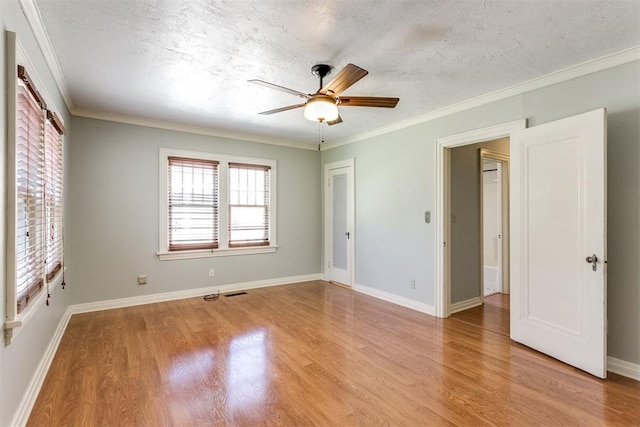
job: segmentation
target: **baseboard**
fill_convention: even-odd
[[[322,280],[323,275],[319,273],[306,275],[269,279],[258,281],[246,282],[216,286],[155,294],[85,303],[70,306],[71,313],[74,314],[113,309],[146,304],[155,303],[201,296],[217,292],[224,293],[257,288],[275,286],[294,283],[317,280]]]
[[[10,424],[12,426],[22,426],[26,425],[33,406],[39,394],[41,388],[59,345],[72,313],[68,307],[59,323],[47,348],[40,362],[36,368],[35,372],[19,405]]]
[[[607,357],[607,370],[613,373],[627,377],[636,380],[640,381],[640,365],[631,363],[629,362],[611,357]]]
[[[355,291],[386,301],[434,316],[435,316],[435,307],[430,305],[426,304],[377,289],[358,284],[356,284],[351,288]]]
[[[450,306],[450,314],[454,314],[454,313],[469,309],[477,306],[482,305],[483,301],[481,297],[475,297],[470,299],[452,304]]]

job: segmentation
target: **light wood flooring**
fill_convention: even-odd
[[[448,319],[439,319],[320,281],[249,290],[249,294],[207,302],[198,298],[76,315],[70,321],[27,424],[54,426],[321,425],[333,426],[416,425],[577,425],[640,425],[640,383],[612,374],[604,381],[513,342],[504,333],[504,323],[486,311],[491,307],[505,310],[500,300],[472,313],[460,313]]]

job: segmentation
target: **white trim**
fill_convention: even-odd
[[[351,234],[348,251],[350,274],[348,286],[352,286],[355,282],[355,239],[356,235],[355,231],[355,159],[351,158],[331,163],[325,164],[323,184],[324,192],[324,248],[323,273],[329,280],[331,276],[328,263],[332,258],[332,252],[331,247],[333,240],[333,234],[332,207],[329,202],[332,198],[331,189],[328,184],[330,177],[330,171],[335,169],[350,168],[350,182],[348,182],[347,195],[348,201],[347,226]]]
[[[376,129],[322,145],[321,150],[328,150],[359,141],[371,138],[430,121],[501,100],[567,81],[604,70],[635,61],[640,60],[640,45],[632,47],[575,65],[514,85],[450,105],[401,121]]]
[[[72,314],[82,313],[105,310],[169,301],[202,296],[217,292],[224,293],[237,291],[305,282],[319,280],[323,279],[320,273],[263,280],[258,281],[246,282],[178,291],[109,300],[73,305],[69,307]]]
[[[373,288],[358,284],[354,284],[352,288],[355,291],[392,303],[411,309],[433,316],[435,316],[435,309],[433,306],[390,293]]]
[[[436,317],[448,317],[450,309],[450,288],[448,271],[449,267],[448,261],[450,257],[449,253],[450,247],[446,247],[446,242],[450,240],[448,222],[445,218],[449,215],[448,184],[449,169],[448,164],[448,149],[460,146],[506,137],[513,131],[526,128],[527,124],[526,118],[488,127],[436,139],[435,149],[436,166],[435,170],[436,194],[435,227],[436,225],[434,281],[435,285],[435,300]]]
[[[74,112],[74,107],[73,102],[70,95],[70,91],[48,34],[38,7],[35,0],[19,0],[20,5],[29,24],[55,82],[58,89],[69,111]]]
[[[209,128],[151,119],[134,116],[96,111],[84,109],[74,109],[72,112],[74,116],[96,119],[101,120],[147,127],[172,131],[224,138],[228,139],[253,142],[288,147],[293,148],[317,151],[317,145],[292,140],[288,140],[246,133],[226,131]]]
[[[450,307],[450,314],[452,314],[482,305],[483,303],[483,297],[475,297],[470,299],[451,304]]]
[[[607,370],[610,372],[630,378],[636,380],[640,381],[640,365],[629,362],[611,357],[607,357]]]
[[[268,246],[244,247],[234,248],[230,248],[210,250],[190,250],[170,252],[157,252],[157,255],[160,261],[170,260],[193,259],[201,258],[220,257],[230,256],[249,255],[256,254],[273,253],[277,251],[278,245],[272,245]]]
[[[15,426],[24,426],[27,422],[32,409],[39,394],[41,388],[65,331],[72,314],[69,306],[61,319],[42,358],[36,368],[29,384],[15,412],[12,420],[8,425]]]

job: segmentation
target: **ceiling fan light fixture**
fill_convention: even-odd
[[[335,101],[332,97],[324,95],[317,95],[307,101],[304,111],[304,116],[307,120],[321,122],[328,121],[326,122],[332,121],[337,119],[339,115],[338,109]]]

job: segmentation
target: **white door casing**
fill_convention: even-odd
[[[435,288],[435,316],[445,318],[450,316],[450,248],[448,244],[450,240],[450,225],[446,218],[450,218],[450,196],[449,192],[450,170],[450,149],[457,147],[501,138],[510,136],[513,131],[526,128],[526,120],[522,119],[445,137],[436,139],[436,190],[435,227],[435,251],[436,259],[434,272]]]
[[[349,286],[353,286],[354,280],[354,190],[353,158],[345,161],[329,164],[325,166],[325,254],[325,263],[324,267],[326,280],[333,281]]]
[[[514,132],[511,136],[511,195],[511,258],[511,336],[514,340],[602,378],[606,375],[606,109],[591,112]],[[596,263],[588,263],[586,258],[595,255],[597,259]]]

